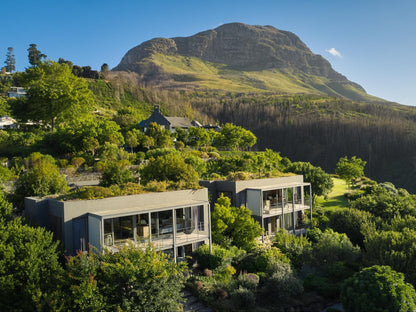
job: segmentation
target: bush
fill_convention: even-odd
[[[194,253],[194,257],[196,260],[199,268],[203,269],[207,268],[210,269],[214,269],[222,265],[230,264],[233,258],[245,252],[236,247],[232,247],[228,249],[223,248],[217,245],[213,244],[212,247],[212,254],[210,254],[208,245],[203,245],[198,248]]]
[[[274,246],[278,248],[290,259],[291,263],[295,269],[299,270],[302,266],[306,255],[310,252],[311,248],[311,244],[307,238],[307,237],[289,234],[284,230],[280,230],[276,235],[274,239]]]
[[[329,221],[328,226],[338,233],[345,233],[354,245],[358,245],[363,248],[364,242],[364,233],[367,227],[375,227],[373,220],[373,215],[368,212],[350,208],[346,208],[344,209],[340,209],[331,213],[329,216]]]
[[[277,302],[287,301],[288,298],[293,297],[302,293],[303,291],[303,286],[300,280],[296,278],[291,269],[290,264],[282,262],[277,262],[274,266],[274,270],[270,277],[267,278],[264,287],[264,289],[273,301],[279,301]]]
[[[346,280],[342,286],[341,295],[341,301],[346,312],[361,311],[384,311],[395,312],[416,311],[416,292],[412,285],[404,282],[404,275],[393,270],[388,266],[383,266],[375,265],[364,269]]]
[[[254,291],[256,290],[260,279],[258,275],[253,273],[240,273],[236,279],[233,282],[232,288],[236,289],[237,288],[241,287]]]
[[[117,162],[111,162],[104,170],[102,176],[100,180],[100,186],[121,185],[123,185],[129,182],[132,182],[133,178],[133,177],[130,171],[124,166],[121,163]]]
[[[245,288],[241,286],[240,285],[237,289],[232,292],[230,297],[234,305],[234,307],[236,311],[240,311],[249,309],[251,310],[255,305],[256,301],[256,297],[254,292],[250,289]]]
[[[169,184],[165,181],[158,181],[152,180],[154,181],[150,181],[145,185],[145,189],[150,192],[162,192],[166,191]]]
[[[289,260],[281,253],[279,249],[275,247],[269,248],[262,248],[248,254],[239,261],[236,265],[237,270],[241,272],[258,273],[268,273],[273,272],[275,263],[284,262],[289,262]]]

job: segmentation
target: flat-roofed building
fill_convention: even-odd
[[[208,189],[211,194],[211,205],[213,206],[217,199],[222,194],[230,198],[233,205],[237,207],[245,206],[251,210],[253,218],[259,222],[264,230],[266,235],[274,235],[280,228],[284,228],[293,233],[299,233],[304,231],[306,227],[311,225],[305,223],[305,212],[309,211],[311,221],[312,217],[311,184],[303,181],[303,175],[293,175],[293,176],[244,180],[239,181],[219,180],[210,181],[202,180],[200,184]]]
[[[152,243],[156,249],[166,253],[176,260],[183,259],[202,244],[210,244],[210,215],[207,189],[184,190],[141,194],[92,200],[59,200],[52,198],[41,198],[29,197],[25,198],[25,217],[29,220],[52,231],[57,239],[62,241],[68,255],[73,255],[78,251],[84,251],[89,250],[89,244],[101,252],[105,248],[115,252],[129,240],[140,246]]]

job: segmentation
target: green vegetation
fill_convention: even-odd
[[[364,269],[346,280],[343,286],[341,297],[343,306],[347,312],[360,311],[393,311],[409,312],[416,310],[416,292],[412,285],[405,282],[403,274],[397,272],[386,266],[381,266],[375,265]]]
[[[368,269],[374,277],[387,276],[388,281],[396,281],[397,289],[387,286],[400,293],[414,295],[406,281],[416,285],[416,197],[389,182],[379,183],[363,177],[365,161],[371,155],[366,170],[374,172],[377,163],[388,163],[390,139],[384,131],[388,128],[399,145],[412,150],[414,111],[401,106],[371,105],[318,95],[250,94],[200,90],[177,92],[145,88],[139,83],[135,74],[108,72],[104,66],[99,80],[90,68],[73,65],[69,60],[39,62],[25,72],[0,76],[0,87],[3,92],[16,85],[30,87],[27,99],[0,98],[0,110],[17,118],[39,120],[43,123],[24,124],[18,129],[0,130],[0,151],[3,155],[0,176],[5,195],[0,197],[0,309],[56,311],[144,310],[149,311],[180,311],[180,291],[184,284],[199,298],[217,310],[232,311],[305,310],[313,305],[322,309],[327,303],[341,299],[348,307],[349,282],[362,283],[360,275],[368,266],[383,265],[382,270]],[[199,187],[198,179],[224,179],[241,180],[282,176],[302,173],[306,182],[311,183],[315,202],[313,213],[314,229],[309,229],[305,236],[290,235],[283,231],[261,245],[257,239],[263,231],[246,207],[232,207],[229,199],[221,195],[212,212],[212,236],[215,244],[211,255],[208,246],[201,246],[188,261],[193,267],[193,277],[186,275],[186,264],[176,265],[155,250],[129,247],[116,254],[93,252],[66,259],[50,232],[30,226],[16,216],[25,196],[47,196],[57,193],[62,200],[89,199]],[[234,69],[201,62],[192,58],[180,60],[171,55],[168,62],[172,68],[181,68],[176,79],[189,79],[191,84],[204,84],[210,72],[225,79],[211,84],[229,83],[239,88],[241,80],[255,92],[278,80],[263,81],[254,71],[238,78]],[[220,133],[196,128],[172,133],[153,123],[144,133],[136,124],[151,114],[152,104],[159,104],[164,114],[194,117],[211,122],[217,119],[224,124]],[[342,134],[343,151],[351,145],[351,152],[371,147],[371,154],[340,158],[337,174],[351,184],[350,189],[341,179],[333,178],[321,168],[305,161],[292,162],[272,149],[253,152],[250,148],[277,147],[293,159],[300,159],[285,148],[292,146],[302,155],[319,158],[320,152],[325,151],[326,170],[334,172],[340,146],[328,151],[325,144],[338,144],[338,133]],[[100,185],[68,190],[65,178],[91,173],[101,176]],[[66,93],[61,98],[53,82],[54,78]],[[69,91],[72,83],[82,89],[78,95]],[[374,144],[368,142],[375,133],[383,137]],[[361,290],[361,294],[376,297],[372,292]],[[308,83],[296,81],[303,88],[308,89]],[[45,103],[51,106],[47,113],[43,108]],[[234,118],[240,122],[227,123]],[[12,206],[6,199],[14,200]]]
[[[236,207],[232,207],[230,199],[222,195],[218,198],[211,216],[212,230],[212,238],[213,242],[223,246],[227,246],[230,244],[245,250],[251,250],[255,244],[255,239],[261,235],[263,231],[259,223],[254,220],[251,216],[251,211],[246,207],[242,206],[238,208]]]
[[[348,200],[345,195],[347,191],[347,186],[344,181],[338,178],[333,177],[333,187],[330,193],[327,194],[326,198],[322,197],[318,197],[315,203],[319,206],[329,210],[335,210],[339,208],[343,208],[348,206]]]

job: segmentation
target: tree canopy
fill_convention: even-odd
[[[22,76],[23,85],[27,91],[27,97],[15,113],[19,118],[27,120],[35,120],[49,122],[53,130],[56,122],[61,122],[68,121],[75,117],[79,118],[80,114],[91,111],[94,103],[94,99],[86,81],[73,75],[70,68],[67,64],[61,64],[51,61],[46,61],[35,67],[28,68]]]
[[[29,62],[32,66],[36,66],[40,64],[42,61],[43,58],[44,60],[47,56],[37,49],[37,45],[32,43],[28,49],[27,48]]]
[[[352,179],[357,178],[358,178],[364,175],[364,168],[366,164],[366,161],[361,160],[361,159],[354,156],[349,159],[346,155],[345,157],[341,157],[338,162],[335,170],[336,174],[340,176],[341,179],[345,180],[348,184],[350,183]]]
[[[252,248],[255,244],[254,240],[261,235],[263,231],[259,223],[254,220],[251,216],[251,211],[247,208],[243,206],[238,208],[231,206],[231,200],[227,197],[221,195],[218,199],[214,206],[214,209],[211,216],[212,228],[212,238],[215,243],[225,246],[231,241],[231,244],[243,249],[248,250]]]

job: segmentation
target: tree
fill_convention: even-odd
[[[231,206],[231,200],[221,194],[214,206],[211,218],[212,226],[212,238],[215,243],[226,246],[228,242],[240,248],[247,250],[251,249],[255,244],[255,239],[261,235],[263,231],[259,223],[254,220],[251,216],[251,211],[247,208],[243,206],[239,208]]]
[[[219,139],[215,144],[227,147],[232,150],[236,150],[248,148],[253,146],[257,141],[257,139],[254,134],[250,131],[238,126],[236,126],[230,123],[226,123],[221,130],[221,135]]]
[[[109,65],[107,63],[103,63],[101,67],[101,73],[105,73],[109,71]]]
[[[59,287],[60,279],[64,272],[59,262],[58,242],[54,241],[52,233],[42,228],[36,228],[22,224],[21,220],[19,219],[4,224],[0,224],[0,310],[5,311],[51,311],[55,310],[52,306],[56,298],[56,291]]]
[[[315,196],[326,196],[332,189],[334,185],[333,181],[330,175],[323,170],[319,167],[315,167],[308,162],[294,162],[287,167],[285,171],[303,175],[305,181],[311,183],[312,193],[315,200]]]
[[[21,113],[20,118],[44,121],[49,121],[53,131],[57,122],[62,122],[80,118],[81,114],[89,112],[94,104],[94,99],[86,81],[73,75],[70,68],[67,64],[61,64],[51,61],[40,63],[38,66],[29,68],[22,76],[23,84],[27,91],[27,95],[25,111]]]
[[[198,183],[198,174],[191,165],[187,164],[184,160],[179,154],[175,153],[176,154],[168,154],[160,156],[155,158],[151,158],[146,166],[142,169],[141,174],[142,181],[146,183],[152,180],[161,181],[186,182],[184,183]]]
[[[133,177],[131,173],[122,163],[112,161],[104,170],[102,176],[100,180],[100,186],[105,186],[105,187],[113,185],[123,185],[133,180]]]
[[[366,161],[361,160],[361,159],[354,156],[349,159],[346,155],[345,157],[341,157],[338,162],[335,170],[336,174],[340,176],[341,179],[345,180],[348,185],[350,185],[352,179],[362,177],[364,174],[364,168],[366,164]]]
[[[173,139],[172,139],[170,131],[166,129],[162,129],[162,127],[156,123],[150,123],[150,124],[145,134],[148,136],[153,138],[154,142],[154,146],[157,148],[172,147],[173,145]]]
[[[44,60],[47,56],[46,55],[41,53],[37,48],[37,45],[32,43],[28,49],[27,48],[29,62],[32,66],[36,66],[40,64],[42,61],[43,58]]]
[[[407,311],[410,312],[416,310],[416,292],[412,285],[405,282],[403,274],[397,272],[393,270],[388,266],[382,266],[376,265],[371,267],[366,268],[361,271],[356,273],[345,281],[342,287],[341,296],[341,301],[346,312],[367,311],[376,311],[403,312]]]
[[[67,191],[68,189],[67,183],[64,175],[60,174],[58,167],[49,159],[51,158],[44,156],[37,160],[29,170],[20,175],[14,186],[14,192],[15,202],[21,209],[23,206],[24,197],[31,196],[42,196],[61,193]]]
[[[139,145],[139,142],[136,133],[132,131],[128,131],[125,136],[125,140],[126,144],[130,147],[131,153],[133,153],[133,149]]]
[[[8,47],[8,51],[6,55],[6,59],[5,63],[6,65],[5,67],[7,72],[11,72],[15,71],[15,63],[16,63],[14,54],[13,53],[13,47]]]
[[[72,293],[67,296],[69,310],[74,311],[76,307],[85,307],[82,311],[141,311],[158,312],[179,311],[183,300],[181,292],[184,282],[184,274],[187,266],[183,263],[179,264],[168,260],[167,256],[161,252],[157,252],[151,247],[144,248],[131,245],[121,247],[117,254],[107,250],[104,254],[94,253],[82,253],[74,257],[69,258],[68,265],[68,288]],[[81,293],[81,297],[77,297],[79,287],[86,287],[94,297]]]

